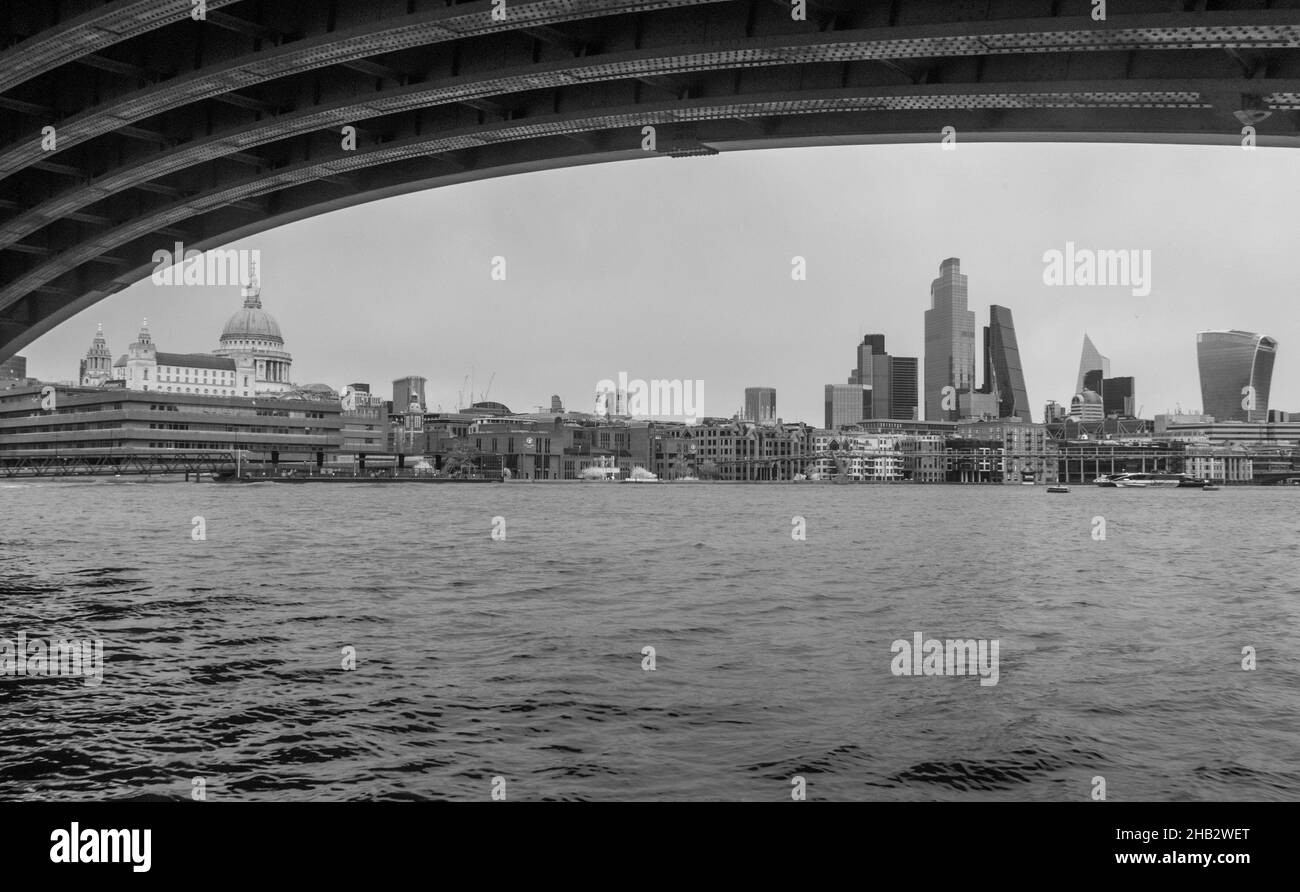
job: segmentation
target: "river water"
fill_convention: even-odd
[[[1298,488],[1151,491],[1079,487],[1062,496],[1039,487],[773,484],[229,485],[105,479],[0,481],[0,637],[102,639],[103,679],[0,677],[0,799],[190,799],[199,778],[208,800],[489,799],[494,788],[512,800],[788,800],[800,776],[810,800],[1088,800],[1103,777],[1108,800],[1300,799],[1300,579],[1296,561]],[[927,638],[998,641],[997,684],[973,675],[895,675],[893,641]],[[1243,669],[1243,648],[1253,648],[1256,669]]]

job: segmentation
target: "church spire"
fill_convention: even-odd
[[[244,298],[244,307],[261,309],[260,286],[257,267],[257,258],[253,256],[250,260],[249,282],[241,288],[241,293]]]

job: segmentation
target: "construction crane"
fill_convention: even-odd
[[[489,383],[487,387],[480,396],[480,401],[486,401],[495,377],[495,372],[493,372],[490,377]]]

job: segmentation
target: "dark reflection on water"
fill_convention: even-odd
[[[1027,487],[729,486],[725,485],[255,486],[50,481],[0,484],[0,637],[103,637],[106,681],[96,688],[71,679],[0,679],[0,798],[187,799],[197,776],[214,799],[485,799],[499,774],[511,799],[786,799],[798,774],[814,799],[1088,799],[1094,775],[1106,777],[1108,799],[1294,799],[1300,797],[1300,667],[1293,652],[1300,603],[1294,556],[1300,492],[1287,489],[1152,492],[1079,488],[1066,497]],[[893,677],[890,643],[918,631],[937,638],[998,638],[999,684],[982,688],[975,678]],[[808,541],[791,541],[791,516],[807,517]],[[1242,647],[1258,649],[1259,670],[1242,671]],[[207,541],[191,540],[192,517],[206,518]],[[496,515],[507,519],[506,541],[489,538]],[[1107,540],[1092,540],[1093,517],[1106,517]],[[642,670],[644,646],[656,648],[656,671]],[[342,671],[345,647],[355,648],[356,671]]]

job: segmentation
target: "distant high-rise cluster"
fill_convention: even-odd
[[[914,420],[917,416],[918,400],[918,360],[914,357],[892,356],[886,351],[884,334],[867,334],[857,349],[857,364],[849,373],[847,385],[825,385],[825,425],[830,430],[865,420],[884,419]]]
[[[985,418],[1016,418],[1029,422],[1031,415],[1011,310],[998,305],[990,305],[989,324],[984,327],[984,385],[977,389],[975,370],[975,313],[968,308],[968,279],[961,271],[959,258],[948,258],[941,264],[939,277],[931,283],[931,308],[925,312],[925,405],[926,421],[949,421]]]
[[[1073,421],[1084,423],[1100,422],[1107,418],[1131,419],[1136,417],[1137,407],[1135,403],[1135,380],[1132,376],[1111,377],[1111,361],[1098,350],[1089,335],[1085,333],[1082,348],[1077,382],[1068,417]]]
[[[917,358],[891,356],[885,349],[885,334],[867,334],[857,349],[857,367],[850,372],[847,385],[825,385],[825,427],[832,430],[870,420],[920,420],[922,392],[924,420],[941,422],[994,419],[1032,420],[1011,309],[991,304],[988,325],[984,327],[984,384],[977,388],[976,367],[976,314],[968,308],[968,283],[957,258],[948,258],[940,265],[940,275],[931,284],[931,306],[924,314],[924,392],[920,386],[921,363]]]

